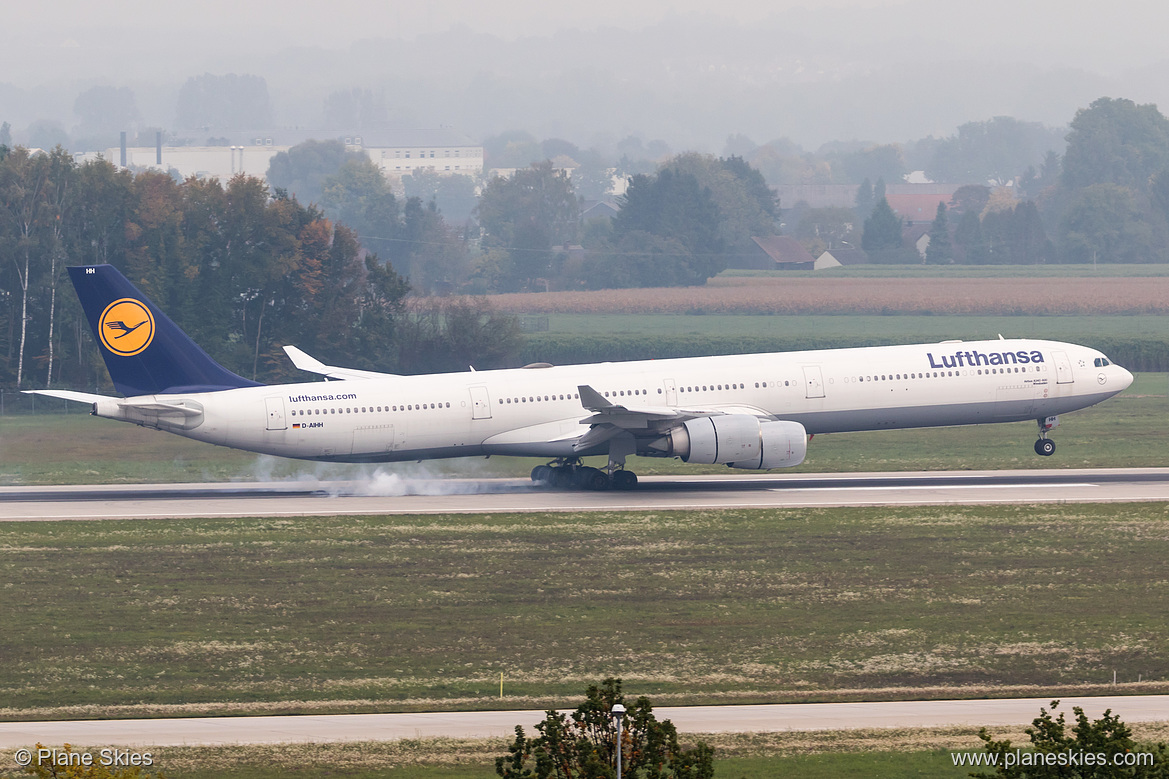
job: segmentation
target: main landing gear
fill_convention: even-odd
[[[1037,420],[1039,428],[1039,437],[1035,444],[1034,449],[1037,454],[1043,456],[1049,456],[1053,455],[1056,449],[1056,443],[1048,437],[1049,431],[1058,425],[1059,421],[1057,416]]]
[[[531,479],[536,486],[563,489],[573,488],[600,491],[611,489],[626,490],[633,489],[637,483],[636,473],[619,468],[608,471],[583,465],[578,458],[561,458],[550,464],[537,466],[531,470]]]

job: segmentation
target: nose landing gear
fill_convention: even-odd
[[[1048,437],[1049,431],[1058,426],[1059,422],[1058,416],[1052,416],[1037,420],[1039,428],[1039,437],[1035,444],[1034,449],[1037,454],[1043,456],[1049,456],[1053,455],[1056,449],[1056,443]]]

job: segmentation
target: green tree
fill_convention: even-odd
[[[883,196],[878,199],[871,215],[864,223],[862,237],[862,248],[867,252],[879,252],[885,250],[900,248],[902,241],[902,225],[900,220],[889,205],[886,198]]]
[[[615,777],[619,740],[623,776],[634,779],[710,779],[713,775],[713,749],[701,742],[689,750],[681,748],[675,727],[667,720],[658,723],[648,698],[639,697],[625,715],[619,734],[611,711],[615,704],[626,705],[619,678],[588,687],[585,700],[571,715],[549,710],[544,721],[535,726],[540,736],[528,739],[522,727],[516,727],[516,738],[509,748],[509,755],[496,759],[496,773],[505,779],[611,779]]]
[[[1112,184],[1127,188],[1137,193],[1146,193],[1151,175],[1169,168],[1169,121],[1153,104],[1139,105],[1128,99],[1099,98],[1086,109],[1080,109],[1072,120],[1062,167],[1062,184],[1066,189],[1076,190],[1099,184]]]
[[[331,92],[324,100],[322,128],[352,132],[363,132],[375,128],[385,126],[389,120],[389,112],[385,99],[367,89],[354,89]]]
[[[483,243],[486,248],[504,248],[511,259],[503,281],[508,289],[533,289],[539,287],[539,279],[548,280],[558,275],[552,246],[574,243],[578,235],[580,206],[568,177],[546,161],[518,171],[511,178],[496,177],[490,180],[482,193],[477,211],[485,235]]]
[[[874,145],[852,151],[829,156],[843,172],[847,181],[854,182],[865,179],[893,180],[898,182],[907,171],[901,148],[895,145]],[[876,197],[883,196],[883,192]]]
[[[343,143],[335,140],[325,141],[310,140],[292,147],[286,152],[279,152],[270,161],[267,177],[269,185],[275,190],[288,192],[304,203],[322,203],[326,180],[337,175],[348,162],[356,163],[369,162],[368,157],[360,152],[347,151]]]
[[[1164,244],[1150,220],[1140,198],[1129,188],[1108,182],[1086,187],[1076,193],[1064,214],[1061,225],[1063,257],[1072,262],[1140,263],[1166,260]]]
[[[137,107],[134,92],[127,87],[97,86],[80,93],[74,102],[73,111],[79,122],[78,132],[84,136],[92,136],[89,146],[93,147],[117,138],[119,132],[131,129],[141,118]]]
[[[633,175],[622,201],[622,207],[613,222],[613,239],[620,245],[631,239],[643,244],[643,239],[632,237],[634,233],[642,233],[676,241],[684,249],[684,254],[676,258],[678,265],[676,272],[665,275],[664,279],[679,279],[676,283],[699,284],[726,268],[725,245],[720,232],[721,214],[710,190],[702,186],[694,175],[665,168],[655,176]],[[640,256],[634,253],[629,260],[636,262]],[[654,250],[651,254],[661,257],[665,254]],[[603,286],[603,280],[594,279],[598,286]]]
[[[841,247],[844,243],[855,243],[856,214],[852,209],[835,207],[808,209],[802,213],[793,233],[813,255],[817,255],[823,251]]]
[[[728,248],[743,247],[752,237],[773,235],[777,233],[778,202],[774,190],[770,189],[760,173],[739,157],[721,158],[695,153],[687,153],[674,158],[666,167],[677,174],[694,176],[700,187],[709,191],[719,213],[718,235],[721,243]]]
[[[497,313],[485,297],[432,297],[414,300],[407,304],[398,323],[397,342],[397,369],[404,373],[419,373],[465,371],[470,366],[480,369],[500,368],[512,364],[522,343],[522,335],[516,317]]]
[[[547,159],[545,152],[534,136],[524,131],[512,130],[484,139],[483,145],[487,168],[524,168]]]
[[[957,259],[965,264],[984,264],[988,258],[988,251],[982,228],[982,224],[978,213],[972,210],[963,212],[955,231],[954,242],[958,250]]]
[[[866,177],[859,186],[855,198],[855,211],[859,220],[863,223],[871,215],[876,203],[876,199],[871,181]]]
[[[1044,759],[1026,759],[1028,752],[1020,753],[1008,739],[994,740],[986,728],[980,729],[979,738],[983,741],[985,752],[996,757],[997,767],[993,773],[978,772],[969,774],[978,779],[1008,778],[1013,779],[1055,779],[1063,777],[1079,777],[1083,779],[1106,779],[1125,777],[1136,779],[1164,779],[1169,776],[1166,744],[1138,744],[1132,737],[1131,730],[1109,709],[1097,720],[1089,720],[1081,707],[1073,707],[1076,723],[1069,734],[1064,712],[1057,717],[1052,716],[1059,704],[1057,700],[1051,702],[1051,712],[1041,707],[1041,713],[1026,730],[1034,754],[1051,757]],[[1118,766],[1112,763],[1113,758],[1141,752],[1151,753],[1154,758],[1151,765]],[[1103,765],[1097,765],[1096,755],[1104,755]],[[1080,759],[1077,764],[1068,764],[1072,755]],[[1087,755],[1093,756],[1090,764],[1084,760]]]
[[[947,264],[953,261],[953,249],[950,237],[947,216],[947,209],[945,203],[939,203],[937,209],[935,218],[931,224],[929,235],[929,241],[926,251],[926,263],[933,265]]]
[[[272,127],[273,115],[266,80],[260,76],[231,74],[219,75],[205,74],[189,78],[180,89],[177,101],[176,126],[185,130],[207,129],[212,131],[226,129],[242,130]]]
[[[958,188],[951,197],[950,208],[955,215],[960,217],[968,213],[973,213],[980,218],[982,213],[990,199],[991,192],[989,187],[979,184],[969,184]]]
[[[19,305],[11,308],[10,321],[14,320],[18,331],[15,356],[15,383],[18,388],[24,383],[26,350],[29,338],[30,297],[36,292],[31,280],[42,273],[41,263],[45,249],[45,232],[48,216],[46,193],[51,184],[49,155],[42,154],[31,155],[28,150],[18,147],[5,157],[4,164],[0,169],[0,235],[4,236],[0,249],[7,258],[5,265],[14,271],[15,288],[19,289]],[[8,358],[10,366],[13,359],[11,339]]]
[[[1025,122],[1010,117],[1000,116],[984,122],[970,122],[960,126],[956,135],[939,142],[925,171],[927,176],[936,181],[963,184],[992,182],[1000,186],[1005,185],[1032,166],[1043,163],[1047,154],[1053,154],[1063,146],[1064,131],[1046,127],[1041,124]]]
[[[475,180],[471,176],[458,174],[442,175],[427,169],[419,169],[408,175],[401,177],[406,197],[420,199],[423,203],[434,202],[446,222],[452,225],[461,225],[471,220],[478,202]]]

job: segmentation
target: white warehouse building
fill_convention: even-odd
[[[181,177],[218,178],[224,181],[239,173],[265,179],[272,158],[307,140],[324,138],[342,141],[348,150],[362,152],[390,178],[396,179],[423,168],[439,175],[477,175],[482,172],[484,163],[483,147],[461,133],[446,129],[433,130],[396,130],[336,136],[326,132],[286,131],[235,134],[228,145],[204,146],[131,146],[110,148],[99,154],[78,155],[80,160],[100,156],[118,165],[135,169],[176,170]]]

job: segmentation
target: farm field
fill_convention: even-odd
[[[851,337],[859,342],[879,338],[891,342],[930,342],[950,339],[975,340],[999,336],[1062,340],[1136,337],[1169,339],[1169,316],[1150,315],[1114,316],[999,316],[856,315],[642,314],[597,314],[547,314],[548,335],[613,336],[727,338],[754,336],[830,339],[844,345]]]
[[[0,621],[7,627],[0,648],[0,718],[19,719],[545,707],[573,702],[587,684],[611,675],[623,677],[627,695],[648,695],[657,704],[1093,694],[1111,690],[1115,670],[1120,692],[1169,692],[1169,585],[1162,573],[1169,546],[1169,506],[1161,504],[666,512],[83,522],[0,524]]]
[[[428,479],[445,475],[479,477],[501,476],[526,477],[537,459],[493,457],[370,466],[316,464],[262,456],[217,447],[157,431],[77,413],[0,416],[0,484],[92,484],[268,480],[273,479],[361,479],[385,472]],[[1169,466],[1169,374],[1138,374],[1136,382],[1123,394],[1097,406],[1065,416],[1054,435],[1059,447],[1055,456],[1046,459],[1033,455],[1036,426],[1029,422],[982,426],[835,434],[813,438],[806,463],[788,472],[856,472],[860,471]],[[630,468],[641,475],[727,473],[725,467],[690,465],[670,459],[630,458]]]
[[[863,264],[817,271],[768,271],[727,269],[713,278],[711,284],[721,283],[725,279],[748,277],[759,278],[787,278],[794,277],[817,278],[897,278],[905,279],[934,278],[1122,278],[1169,276],[1169,264],[1118,264],[1104,263],[1095,266],[1087,264],[1019,265],[897,265]]]
[[[499,312],[517,314],[631,314],[814,314],[818,315],[873,314],[1052,316],[1087,315],[1163,315],[1169,313],[1169,276],[1142,277],[1052,278],[1018,277],[923,278],[915,279],[764,276],[717,278],[705,287],[668,288],[499,294],[488,298]]]

